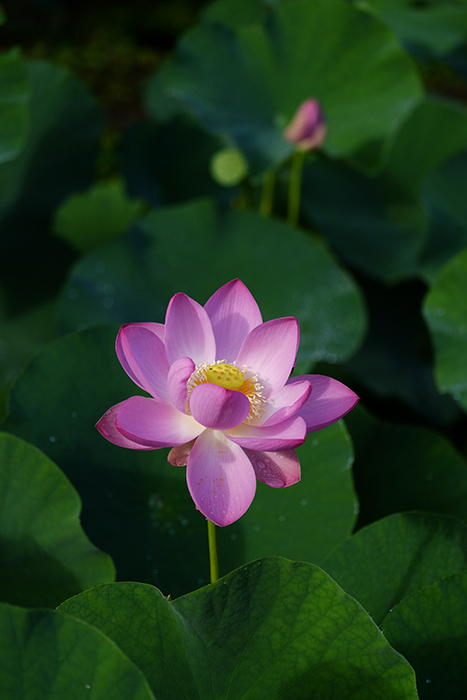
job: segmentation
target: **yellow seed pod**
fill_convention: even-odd
[[[243,374],[239,369],[232,365],[222,363],[218,363],[211,366],[206,369],[206,377],[208,382],[224,387],[224,388],[236,390],[242,386],[244,382],[244,378]]]

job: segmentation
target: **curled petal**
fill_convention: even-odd
[[[214,363],[216,358],[216,349],[214,335],[208,315],[204,308],[194,300],[182,293],[178,293],[171,299],[167,311],[165,329],[165,344],[167,359],[171,366],[178,358],[189,357],[197,364],[204,362]]]
[[[169,366],[166,357],[164,344],[158,336],[146,326],[158,324],[142,324],[136,323],[122,326],[117,336],[116,343],[116,351],[119,361],[128,375],[139,387],[166,403],[169,401],[167,385],[167,377]]]
[[[301,477],[299,460],[294,450],[288,450],[277,452],[267,452],[253,451],[246,449],[244,451],[249,458],[253,466],[255,473],[257,479],[274,488],[283,488],[297,483]]]
[[[172,406],[159,403],[153,399],[139,396],[134,396],[121,403],[116,417],[116,428],[123,436],[138,444],[153,448],[170,447],[183,444],[195,438],[203,431],[204,427],[198,424],[193,417],[183,414]]]
[[[245,420],[250,411],[250,403],[247,397],[241,392],[227,389],[215,384],[206,383],[196,386],[191,393],[189,401],[190,411],[197,422],[208,428],[216,430],[225,430],[236,427]]]
[[[307,402],[312,390],[311,383],[304,381],[285,386],[273,395],[266,404],[266,409],[259,422],[260,425],[265,426],[273,425],[286,419],[296,414],[303,405]]]
[[[315,431],[330,425],[338,420],[351,410],[357,403],[359,398],[352,390],[337,380],[321,375],[304,375],[289,379],[289,384],[306,380],[312,384],[312,392],[308,400],[298,413],[305,420],[307,427],[307,432]]]
[[[293,449],[304,442],[306,435],[306,425],[304,420],[296,415],[277,424],[270,426],[255,426],[244,423],[226,433],[226,435],[230,440],[243,447],[251,450],[266,451],[279,451]]]
[[[206,430],[196,441],[188,457],[187,476],[188,488],[197,508],[210,520],[220,526],[226,526],[240,518],[250,506],[256,490],[256,478],[252,464],[241,447],[230,442],[218,431]]]
[[[254,373],[258,373],[258,378],[264,387],[263,393],[266,398],[284,386],[294,365],[299,341],[299,329],[297,320],[292,317],[271,320],[254,328],[249,334],[242,345],[236,363],[238,367],[245,366]]]
[[[204,306],[210,319],[216,341],[216,359],[224,359],[228,364],[236,359],[243,342],[252,329],[262,323],[261,313],[255,300],[245,285],[240,280],[236,279],[226,284],[214,293]]]
[[[116,426],[116,419],[118,411],[124,402],[122,402],[110,408],[101,418],[95,426],[102,436],[115,445],[131,449],[145,450],[154,449],[149,446],[145,446],[131,440],[120,433]]]
[[[186,413],[187,386],[187,382],[191,375],[195,369],[195,364],[190,358],[186,357],[177,359],[172,365],[168,373],[168,389],[170,398],[174,406],[183,413]]]
[[[167,458],[168,462],[174,466],[186,466],[190,452],[195,443],[196,439],[182,445],[176,446],[171,449],[169,453]]]

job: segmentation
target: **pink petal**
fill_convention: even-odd
[[[209,318],[204,308],[195,301],[183,293],[178,293],[171,299],[167,311],[165,329],[165,345],[167,358],[171,366],[178,359],[182,357],[190,357],[197,365],[204,362],[212,364],[216,361],[216,352],[214,335]]]
[[[165,342],[165,328],[164,324],[160,323],[150,322],[145,322],[137,324],[149,330],[155,334],[162,342]]]
[[[116,340],[116,351],[119,361],[130,378],[141,388],[165,403],[169,401],[167,385],[167,377],[169,366],[166,358],[164,344],[156,334],[147,328],[147,324],[137,324],[128,324],[121,327]]]
[[[188,459],[187,474],[188,487],[197,509],[201,511],[208,519],[220,526],[226,526],[240,518],[250,506],[256,490],[256,478],[251,462],[241,448],[225,439],[222,433],[218,431],[206,430],[196,441]]]
[[[170,368],[168,375],[168,388],[171,401],[176,408],[183,413],[186,413],[187,386],[187,382],[191,375],[195,369],[195,364],[190,358],[186,357],[177,359]]]
[[[124,402],[122,402],[110,408],[101,418],[95,426],[102,436],[115,445],[131,449],[146,450],[153,449],[152,447],[144,446],[125,437],[118,431],[115,424],[118,411]]]
[[[341,418],[355,406],[359,399],[353,391],[337,380],[321,375],[304,375],[289,379],[288,384],[308,380],[312,386],[312,391],[309,400],[297,413],[307,422],[307,432],[315,431],[332,424]]]
[[[216,384],[207,383],[196,386],[189,397],[189,407],[194,419],[203,426],[216,430],[225,430],[236,427],[245,420],[250,411],[250,403],[247,397],[241,392],[227,389]]]
[[[243,447],[251,450],[268,451],[279,451],[293,449],[304,442],[306,435],[306,426],[305,422],[301,417],[293,416],[277,424],[270,426],[254,426],[244,423],[227,432],[226,435],[230,440]]]
[[[326,135],[327,127],[319,102],[315,99],[308,99],[297,110],[291,122],[284,132],[284,136],[286,140],[297,145],[298,149],[304,151],[312,150],[321,146]]]
[[[294,365],[299,341],[299,328],[297,320],[293,316],[269,321],[253,329],[242,344],[236,363],[238,367],[246,366],[252,372],[258,375],[258,380],[264,387],[262,393],[267,398],[284,386]]]
[[[168,462],[174,466],[186,466],[191,450],[195,443],[196,439],[182,445],[176,446],[171,449],[169,453],[167,458]]]
[[[294,450],[287,450],[279,452],[267,452],[253,451],[245,449],[246,454],[252,463],[257,479],[274,488],[283,488],[297,483],[301,477],[299,460]]]
[[[252,329],[262,323],[261,313],[255,300],[245,285],[240,280],[236,279],[226,284],[214,293],[204,306],[211,321],[216,341],[216,360],[224,359],[227,363],[231,363],[236,359],[243,342]]]
[[[154,448],[170,447],[188,442],[199,435],[205,429],[191,417],[180,412],[172,406],[159,403],[153,399],[139,396],[134,396],[121,403],[117,414],[116,425],[118,431],[130,440],[139,444]]]
[[[258,423],[263,426],[273,425],[284,420],[289,417],[295,415],[299,410],[307,401],[311,393],[312,388],[309,382],[299,382],[285,386],[277,392],[267,401],[265,411]]]

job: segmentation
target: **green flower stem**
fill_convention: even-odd
[[[210,567],[211,583],[216,582],[219,578],[219,573],[218,556],[217,549],[216,528],[215,524],[211,521],[207,519],[208,527],[209,555],[210,555]]]
[[[264,176],[263,180],[259,212],[262,216],[267,217],[271,216],[273,205],[274,192],[275,178],[275,172],[271,171]]]
[[[292,156],[289,183],[288,210],[287,222],[294,226],[298,224],[300,208],[301,186],[303,166],[305,153],[302,151],[296,150]]]

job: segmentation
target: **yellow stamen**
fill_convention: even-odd
[[[263,412],[265,400],[261,392],[263,386],[258,383],[257,375],[247,376],[248,372],[247,369],[240,369],[233,365],[227,364],[223,361],[217,361],[214,365],[210,365],[203,363],[197,366],[187,383],[187,405],[186,410],[189,414],[188,402],[191,392],[195,386],[204,383],[212,383],[223,387],[224,388],[241,392],[249,399],[251,408],[246,421],[250,421],[255,417],[259,417]]]

